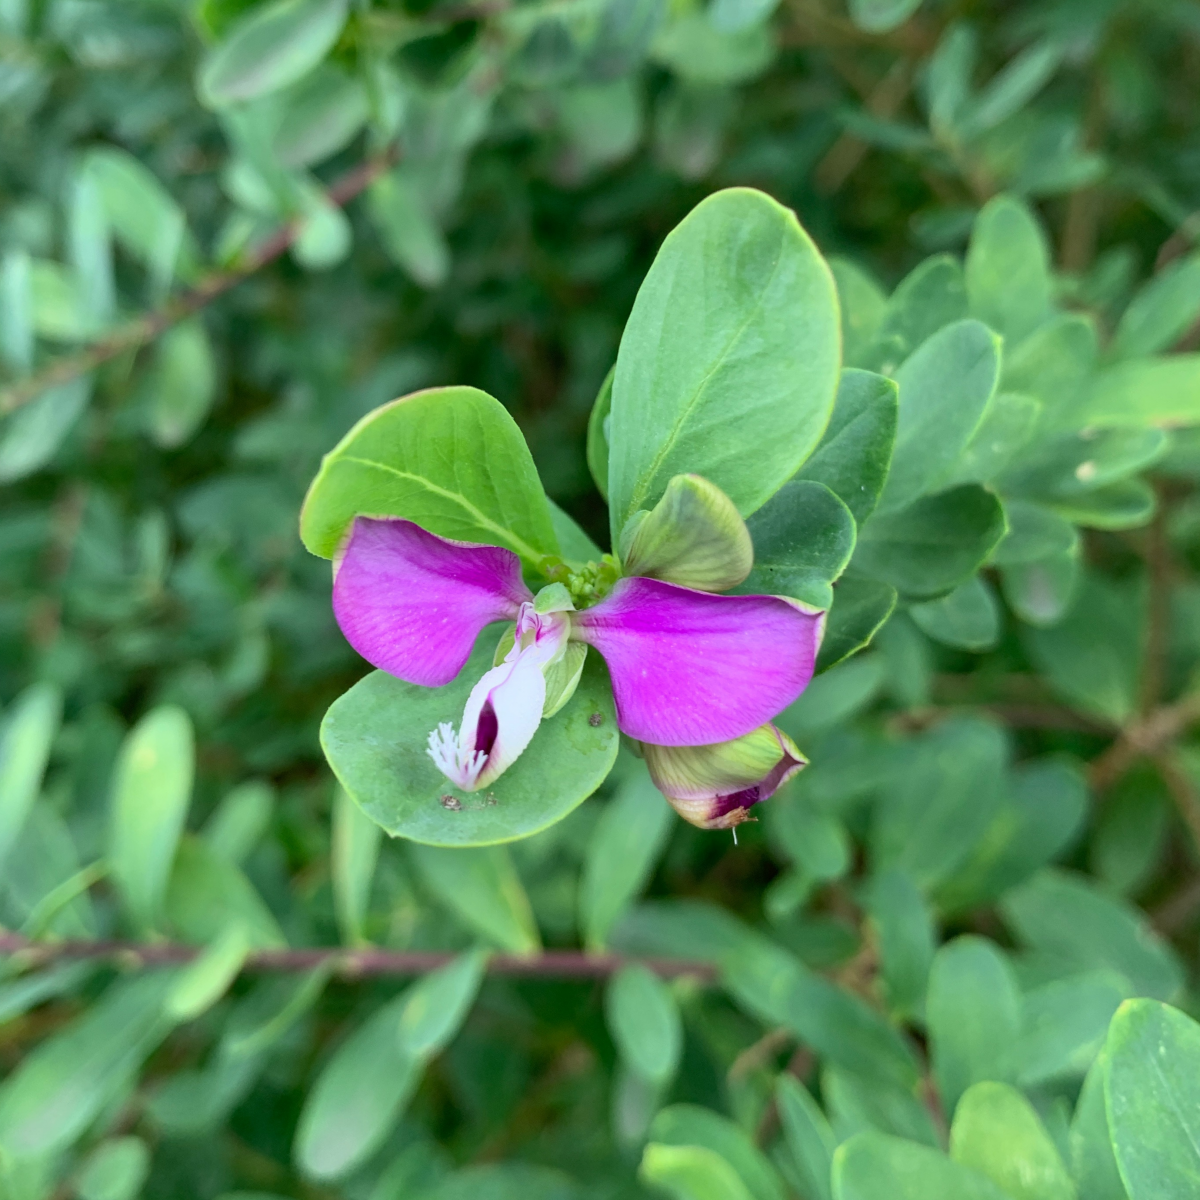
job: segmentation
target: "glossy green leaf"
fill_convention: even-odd
[[[306,1176],[318,1180],[333,1180],[345,1176],[367,1160],[388,1136],[420,1081],[423,1060],[404,1051],[396,1028],[409,998],[405,992],[377,1010],[337,1046],[309,1090],[297,1124],[293,1152],[297,1166]]]
[[[1024,203],[1014,197],[1002,195],[991,199],[977,216],[966,261],[965,275],[971,313],[1015,344],[1045,320],[1051,308],[1052,290],[1049,250],[1040,224]],[[985,95],[975,107],[973,115],[977,121],[988,102]]]
[[[999,376],[999,345],[995,335],[979,321],[971,320],[952,323],[927,339],[895,372],[900,395],[895,447],[891,467],[879,501],[880,513],[891,513],[908,505],[945,479],[976,431],[995,392]]]
[[[925,260],[900,281],[890,298],[879,330],[878,341],[871,364],[889,376],[920,346],[944,327],[967,316],[967,302],[963,271],[957,260],[948,255],[937,255]]]
[[[381,671],[370,674],[332,705],[322,724],[322,745],[333,769],[349,795],[389,833],[434,845],[467,846],[504,842],[534,834],[566,816],[599,786],[613,765],[619,742],[609,680],[599,656],[590,653],[575,695],[562,710],[542,723],[532,742],[514,764],[485,792],[467,793],[453,787],[426,755],[427,734],[443,721],[458,722],[471,687],[491,665],[494,648],[485,632],[469,662],[453,683],[436,690],[407,684]]]
[[[897,592],[891,585],[871,579],[849,576],[841,579],[834,591],[833,605],[829,613],[817,663],[818,671],[828,670],[867,645],[892,614],[897,602]]]
[[[787,483],[746,521],[754,546],[754,565],[747,579],[733,590],[739,594],[788,595],[814,607],[826,609],[832,604],[832,582],[842,574],[853,552],[856,534],[854,519],[846,505],[825,485],[805,480],[794,480]]]
[[[1107,1046],[1108,1062],[1104,1088],[1107,1114],[1115,1157],[1130,1200],[1179,1200],[1196,1195],[1200,1184],[1200,1026],[1183,1012],[1152,1000],[1127,1000],[1113,1019]]]
[[[1137,528],[1149,524],[1157,506],[1157,496],[1151,485],[1144,480],[1126,479],[1053,503],[1054,510],[1072,522],[1085,527],[1108,530],[1121,530]]]
[[[1047,430],[1077,428],[1088,422],[1078,418],[1078,406],[1099,357],[1098,338],[1095,322],[1091,316],[1077,313],[1066,313],[1051,317],[1015,346],[1005,346],[1002,384],[1005,390],[1032,395],[1043,404],[1043,428]]]
[[[141,1190],[150,1170],[150,1149],[139,1137],[117,1137],[103,1142],[89,1155],[80,1172],[75,1185],[80,1200],[134,1200]]]
[[[858,524],[862,524],[874,509],[888,472],[895,435],[898,405],[896,384],[887,378],[864,371],[849,369],[842,371],[833,413],[821,441],[796,478],[824,484],[845,504]]]
[[[244,15],[204,60],[198,78],[198,93],[209,106],[218,107],[252,99],[289,86],[321,62],[338,38],[347,15],[347,0],[275,0]]]
[[[887,296],[872,277],[858,265],[846,259],[831,256],[828,262],[836,283],[839,301],[843,347],[843,361],[847,367],[860,367],[868,360],[887,306]]]
[[[962,1097],[956,1109],[950,1134],[950,1153],[953,1160],[976,1170],[994,1181],[1013,1200],[1075,1200],[1074,1186],[1058,1151],[1033,1107],[1015,1088],[1003,1083],[985,1081],[973,1085]]]
[[[833,1200],[1011,1200],[985,1176],[948,1158],[938,1150],[877,1132],[865,1132],[857,1135],[838,1148],[833,1162]]]
[[[993,494],[976,485],[967,485],[921,499],[906,508],[873,516],[860,531],[853,565],[878,580],[896,588],[899,592],[917,597],[934,596],[949,591],[970,577],[992,552],[1007,530],[1003,509]]]
[[[326,457],[307,494],[301,516],[301,533],[306,546],[315,554],[331,558],[356,514],[404,517],[443,537],[502,546],[515,551],[528,566],[536,567],[544,555],[558,550],[540,481],[520,431],[500,403],[474,388],[450,387],[415,393],[379,408],[362,419]]]
[[[169,1018],[176,1022],[186,1022],[194,1019],[209,1008],[223,996],[239,973],[250,949],[249,937],[244,925],[234,922],[208,946],[202,954],[182,972],[166,998],[165,1011]]]
[[[745,1131],[734,1122],[708,1108],[693,1104],[675,1104],[661,1110],[655,1117],[649,1132],[649,1140],[661,1145],[680,1146],[702,1146],[717,1153],[730,1165],[749,1192],[752,1200],[784,1200],[783,1188],[776,1172],[768,1159]]]
[[[1009,749],[1004,730],[982,719],[967,716],[949,718],[913,742],[903,769],[890,779],[875,813],[870,842],[872,863],[881,867],[893,866],[905,870],[919,886],[930,889],[954,873],[977,846],[1001,802]]]
[[[775,723],[800,741],[849,720],[875,698],[883,682],[883,665],[877,656],[863,656],[815,678],[797,700],[775,719]]]
[[[1098,430],[1092,429],[1039,441],[1002,476],[1000,485],[1005,493],[1058,502],[1076,499],[1096,489],[1118,482],[1151,465],[1167,451],[1168,439],[1161,431],[1151,428]]]
[[[34,683],[18,695],[5,714],[0,740],[0,869],[18,837],[41,788],[52,745],[60,724],[63,700],[60,688],[50,683]]]
[[[644,768],[639,763],[632,768],[611,800],[607,802],[588,844],[580,884],[579,903],[582,926],[586,943],[592,949],[603,948],[616,921],[646,886],[675,823],[673,811],[653,784]]]
[[[398,1019],[398,1036],[402,1052],[417,1058],[427,1058],[440,1052],[453,1038],[465,1020],[476,997],[486,969],[488,957],[486,951],[476,950],[466,953],[422,978],[405,993],[406,1002]]]
[[[349,944],[357,944],[364,940],[363,925],[367,914],[382,830],[339,786],[334,794],[331,846],[331,871],[335,908],[343,941]]]
[[[418,283],[427,288],[436,288],[446,280],[451,266],[449,249],[444,236],[417,189],[417,184],[403,167],[397,167],[375,180],[368,192],[370,210],[388,255]]]
[[[1034,397],[1016,392],[997,392],[987,407],[982,420],[947,477],[946,484],[973,482],[987,483],[999,477],[1030,441],[1042,415],[1043,404]]]
[[[866,910],[877,940],[881,964],[881,974],[888,1010],[897,1017],[919,1017],[923,1012],[927,981],[936,946],[936,931],[932,912],[912,878],[900,869],[890,868],[872,877],[867,884],[864,898]]]
[[[1082,877],[1064,871],[1047,869],[1002,898],[1000,911],[1022,945],[1054,956],[1062,963],[1079,969],[1110,968],[1128,979],[1136,993],[1168,1000],[1177,995],[1182,984],[1182,970],[1174,952],[1150,927],[1144,915],[1130,905],[1111,896]]]
[[[592,479],[602,498],[608,500],[609,436],[613,378],[615,374],[615,365],[605,377],[592,408],[587,426],[586,457]]]
[[[1001,567],[1030,565],[1051,557],[1072,554],[1077,550],[1079,535],[1071,522],[1057,512],[1038,503],[1014,499],[1004,504],[1009,530],[993,552],[992,562]]]
[[[145,930],[158,927],[175,853],[184,824],[192,790],[194,750],[192,724],[186,712],[176,706],[162,706],[151,711],[136,724],[123,743],[115,771],[110,814],[108,854],[113,877],[133,920]]]
[[[935,955],[930,973],[926,1010],[933,1068],[944,1110],[951,1114],[970,1085],[986,1080],[1005,1082],[1015,1077],[1014,1045],[1020,1030],[1020,996],[1010,964],[994,944],[983,938],[967,934],[945,944]]]
[[[677,1200],[751,1200],[750,1192],[727,1161],[714,1150],[700,1146],[671,1146],[651,1142],[645,1148],[639,1169],[639,1177],[644,1184]]]
[[[552,525],[563,555],[568,561],[589,562],[599,562],[602,555],[602,551],[576,521],[556,504],[552,500],[548,500]]]
[[[170,1027],[162,1017],[162,1002],[172,983],[171,973],[157,972],[113,984],[83,1015],[42,1042],[7,1079],[0,1097],[0,1149],[19,1158],[62,1151],[83,1134],[114,1095],[119,1094]]]
[[[46,390],[0,423],[0,484],[13,482],[36,472],[49,463],[69,436],[87,407],[92,394],[91,376],[82,376]]]
[[[1102,1050],[1088,1073],[1078,1099],[1069,1134],[1073,1176],[1078,1186],[1081,1200],[1129,1200],[1115,1157],[1106,1110],[1105,1081],[1108,1070],[1108,1054]]]
[[[831,1200],[830,1171],[837,1142],[825,1116],[806,1088],[790,1074],[782,1073],[777,1080],[775,1094],[777,1109],[791,1159],[808,1195],[814,1200]]]
[[[156,444],[165,448],[176,448],[189,440],[206,419],[216,394],[216,369],[207,333],[201,318],[193,318],[174,327],[157,342],[148,382],[147,424],[151,437]]]
[[[758,191],[732,188],[707,198],[668,236],[643,283],[622,337],[613,383],[609,436],[609,496],[614,539],[634,511],[653,506],[673,475],[690,472],[704,476],[730,496],[744,517],[756,510],[799,468],[819,440],[832,410],[839,366],[839,337],[836,293],[830,272],[792,213]],[[717,420],[726,433],[715,440],[708,431]]]
[[[975,651],[987,650],[997,642],[1001,629],[1001,615],[997,599],[989,584],[976,574],[942,598],[913,606],[908,610],[914,622],[931,638],[950,646]]]
[[[1077,546],[1071,550],[1051,555],[1047,557],[1002,568],[1001,581],[1004,597],[1017,615],[1028,624],[1045,628],[1055,626],[1067,613],[1073,604],[1082,578],[1081,556]]]
[[[1186,333],[1200,315],[1200,257],[1193,254],[1167,265],[1142,287],[1122,315],[1109,348],[1109,353],[1116,358],[1140,358],[1168,350]]]
[[[622,967],[609,982],[605,995],[607,1024],[622,1058],[628,1067],[650,1084],[665,1086],[677,1071],[682,1047],[682,1025],[677,1003],[668,986],[644,966],[634,963]]]
[[[539,949],[540,939],[528,898],[506,847],[451,848],[423,845],[410,845],[409,853],[423,880],[438,899],[461,919],[463,923],[502,949],[515,953],[528,953]]]
[[[1079,1078],[1085,1074],[1103,1045],[1112,1017],[1129,992],[1128,984],[1119,974],[1105,969],[1042,983],[1024,994],[1022,1008],[1022,1027],[1015,1051],[1017,1063],[1017,1082],[1024,1087],[1033,1087],[1058,1078]]]
[[[850,0],[849,7],[851,18],[858,27],[870,33],[886,33],[900,26],[920,8],[921,0]]]

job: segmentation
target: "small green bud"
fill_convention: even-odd
[[[540,615],[545,615],[557,612],[574,611],[575,607],[567,586],[561,582],[553,582],[542,588],[533,599],[534,611]]]
[[[724,592],[745,580],[753,564],[753,545],[745,524],[730,498],[712,483],[697,475],[680,475],[672,478],[658,504],[648,513],[636,513],[620,538],[626,575],[653,578],[703,591]]]

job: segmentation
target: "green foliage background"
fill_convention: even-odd
[[[1200,423],[1197,76],[1200,6],[1190,0],[927,1],[595,0],[473,4],[324,0],[0,0],[0,701],[0,925],[42,947],[7,954],[0,993],[0,1195],[18,1200],[280,1196],[434,1200],[674,1195],[682,1200],[1117,1199],[1197,1195],[1200,1031],[1169,1004],[1195,1012],[1200,812],[1197,706]],[[522,427],[548,494],[603,545],[609,528],[589,467],[588,420],[639,287],[664,237],[703,197],[730,184],[758,187],[792,209],[835,268],[848,366],[894,375],[912,392],[990,404],[948,350],[931,385],[909,355],[969,317],[1003,338],[994,442],[952,444],[962,408],[948,403],[898,435],[911,447],[834,593],[848,652],[897,607],[868,648],[822,676],[782,721],[814,763],[733,842],[680,824],[630,757],[568,820],[511,847],[449,851],[386,839],[334,785],[316,736],[326,707],[364,673],[331,619],[328,566],[300,546],[297,512],[322,454],[377,404],[426,385],[471,384],[501,399]],[[457,953],[416,984],[333,955],[271,971],[245,958],[285,946]],[[547,958],[522,975],[475,947],[517,954],[583,949],[689,961],[693,969],[665,981],[642,967],[583,979]],[[112,941],[207,947],[193,969],[126,954],[64,956],[62,943]],[[36,393],[23,383],[95,344],[117,351]],[[176,325],[128,326],[199,287],[214,293]],[[1066,415],[1059,431],[1003,460],[1040,406]]]

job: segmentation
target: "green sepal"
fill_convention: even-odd
[[[624,574],[654,578],[703,591],[722,592],[744,581],[753,564],[753,544],[745,524],[729,496],[701,476],[689,474],[673,476],[655,508],[643,516],[635,512],[621,537]]]
[[[569,642],[563,655],[545,668],[546,693],[543,710],[543,718],[549,718],[559,711],[573,697],[583,671],[587,653],[587,646],[578,642]]]

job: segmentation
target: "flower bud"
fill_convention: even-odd
[[[753,564],[753,546],[749,532],[732,501],[718,487],[698,475],[680,475],[672,478],[659,502],[652,511],[635,513],[621,538],[624,574],[652,578],[703,591],[722,593],[746,579]]]
[[[689,747],[666,747],[643,743],[644,757],[654,783],[683,818],[699,828],[728,829],[750,819],[749,808],[772,795],[807,762],[792,740],[774,725],[767,724],[738,739],[717,744]]]

